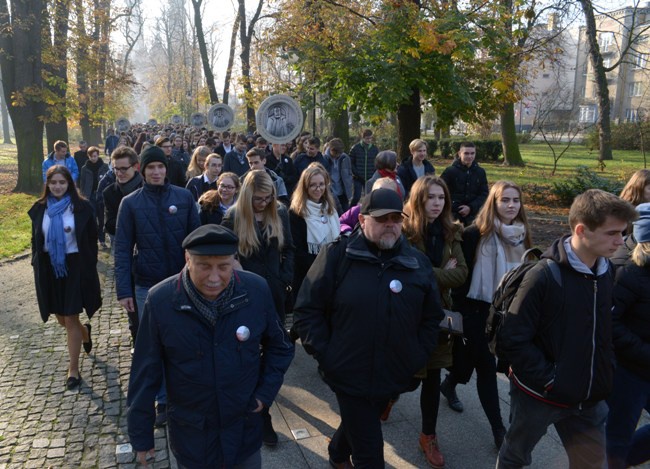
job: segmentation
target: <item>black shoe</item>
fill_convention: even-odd
[[[156,416],[154,426],[157,427],[162,427],[166,425],[167,423],[167,415],[166,404],[158,404],[156,408]]]
[[[341,463],[338,463],[333,460],[331,456],[329,459],[329,463],[332,468],[337,469],[351,469],[354,467],[351,462],[349,458],[348,459],[348,460]]]
[[[77,389],[80,385],[81,380],[81,376],[79,375],[78,377],[70,376],[67,379],[66,383],[66,387],[68,390],[72,390]]]
[[[506,430],[503,426],[499,428],[491,430],[493,431],[493,433],[494,441],[495,445],[498,450],[500,449],[504,441],[504,438],[506,434]]]
[[[457,395],[455,389],[455,385],[452,384],[449,379],[449,374],[440,385],[440,391],[447,400],[450,408],[455,411],[460,413],[464,411],[464,407]]]
[[[262,409],[263,429],[263,440],[264,445],[271,447],[275,447],[278,443],[278,436],[273,427],[271,417],[267,409]]]
[[[88,342],[83,342],[82,344],[85,351],[88,355],[92,351],[93,345],[91,334],[91,324],[86,322],[85,327],[87,328],[88,334]]]

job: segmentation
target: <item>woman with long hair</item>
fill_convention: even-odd
[[[404,219],[403,230],[407,238],[413,245],[426,254],[431,262],[440,293],[443,308],[452,309],[451,289],[459,287],[466,281],[468,270],[462,250],[461,243],[463,227],[453,220],[451,209],[452,201],[446,184],[441,178],[431,175],[426,175],[416,180],[412,186],[409,199],[404,210],[408,217]],[[422,382],[420,401],[422,424],[419,443],[429,465],[435,468],[444,467],[444,457],[439,450],[436,429],[440,397],[440,389],[441,369],[452,365],[452,339],[447,333],[441,332],[438,345],[424,369],[417,376]]]
[[[642,203],[646,203],[650,202],[650,170],[646,169],[642,169],[635,172],[630,178],[620,194],[620,197],[636,206]]]
[[[285,298],[291,291],[291,284],[293,277],[294,249],[287,209],[277,201],[276,188],[270,176],[263,170],[252,170],[246,174],[236,204],[225,214],[222,225],[232,229],[239,238],[238,259],[243,269],[257,274],[265,278],[271,290],[279,321],[284,327],[285,317]],[[262,410],[263,424],[263,443],[268,446],[277,446],[278,438],[272,424],[268,408]]]
[[[292,195],[289,214],[292,237],[295,245],[295,257],[293,283],[294,297],[298,292],[307,272],[311,266],[322,246],[333,241],[339,236],[340,228],[335,202],[330,190],[330,179],[329,174],[323,166],[318,163],[311,163],[302,173],[296,188]]]
[[[82,344],[87,354],[92,351],[91,327],[89,322],[82,326],[79,316],[84,308],[89,320],[102,305],[101,292],[97,269],[98,245],[97,229],[91,204],[80,196],[69,171],[64,165],[54,165],[47,171],[45,185],[41,196],[28,212],[32,223],[32,260],[39,311],[43,322],[47,321],[50,315],[54,315],[61,326],[66,329],[69,358],[66,387],[71,390],[79,387],[81,379],[79,368],[79,357]]]
[[[199,176],[205,171],[205,163],[207,156],[211,153],[209,148],[206,146],[198,146],[193,152],[186,174],[186,178],[189,179]]]
[[[227,172],[221,174],[217,180],[217,189],[205,192],[199,199],[199,214],[202,225],[210,223],[217,224],[221,224],[223,217],[229,208],[234,205],[240,187],[240,183],[239,179],[235,173]]]
[[[489,349],[485,334],[485,328],[492,297],[502,277],[509,271],[520,264],[525,251],[533,245],[520,188],[514,182],[500,180],[494,183],[473,224],[466,228],[463,234],[463,252],[469,271],[466,283],[451,292],[455,308],[462,313],[465,341],[456,341],[454,345],[453,366],[441,386],[441,392],[447,399],[452,409],[462,413],[463,407],[455,392],[456,383],[467,384],[475,368],[477,375],[477,390],[481,403],[492,428],[495,445],[500,448],[506,431],[501,417],[496,377],[496,361]]]
[[[192,194],[197,202],[202,194],[207,191],[213,189],[217,189],[217,182],[223,166],[223,161],[221,156],[215,153],[211,153],[206,157],[204,165],[204,172],[200,175],[189,179],[186,187]]]

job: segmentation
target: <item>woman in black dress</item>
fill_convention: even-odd
[[[82,325],[79,316],[83,308],[90,319],[101,306],[101,293],[97,268],[97,228],[90,203],[80,196],[68,169],[62,165],[56,165],[47,170],[45,186],[42,195],[28,212],[32,222],[32,260],[38,304],[42,320],[46,322],[53,313],[61,326],[65,327],[67,334],[67,343],[70,361],[68,369],[66,385],[68,389],[75,389],[80,385],[79,358],[82,343],[87,354],[92,351],[91,328],[89,323]]]

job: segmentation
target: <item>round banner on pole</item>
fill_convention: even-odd
[[[158,125],[157,124],[157,120],[152,118],[147,121],[147,125],[152,126]]]
[[[115,126],[117,132],[124,132],[128,131],[131,125],[128,119],[124,118],[120,118],[116,121]]]
[[[258,110],[256,116],[256,124],[258,133],[270,143],[285,143],[297,137],[301,132],[304,121],[302,111],[298,103],[292,97],[285,95],[273,95],[263,101]]]
[[[206,116],[202,113],[198,112],[191,115],[191,124],[196,127],[201,127],[205,125],[206,121]]]
[[[175,125],[177,125],[182,124],[183,120],[181,115],[176,114],[171,117],[171,123]]]
[[[215,130],[219,132],[225,131],[231,128],[234,121],[234,112],[232,108],[226,104],[220,103],[212,106],[209,110],[207,115],[210,126]]]

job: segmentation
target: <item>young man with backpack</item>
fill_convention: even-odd
[[[526,273],[516,292],[497,335],[497,351],[510,363],[511,409],[510,425],[496,463],[498,469],[520,468],[531,464],[531,453],[550,425],[554,425],[567,452],[571,467],[601,468],[605,460],[605,425],[607,406],[604,400],[611,391],[614,366],[611,331],[611,317],[613,270],[608,259],[623,242],[622,234],[636,215],[633,205],[609,193],[593,189],[576,197],[569,212],[571,235],[557,239],[541,258],[550,259],[559,266],[560,280],[555,278],[548,262],[539,262]]]

